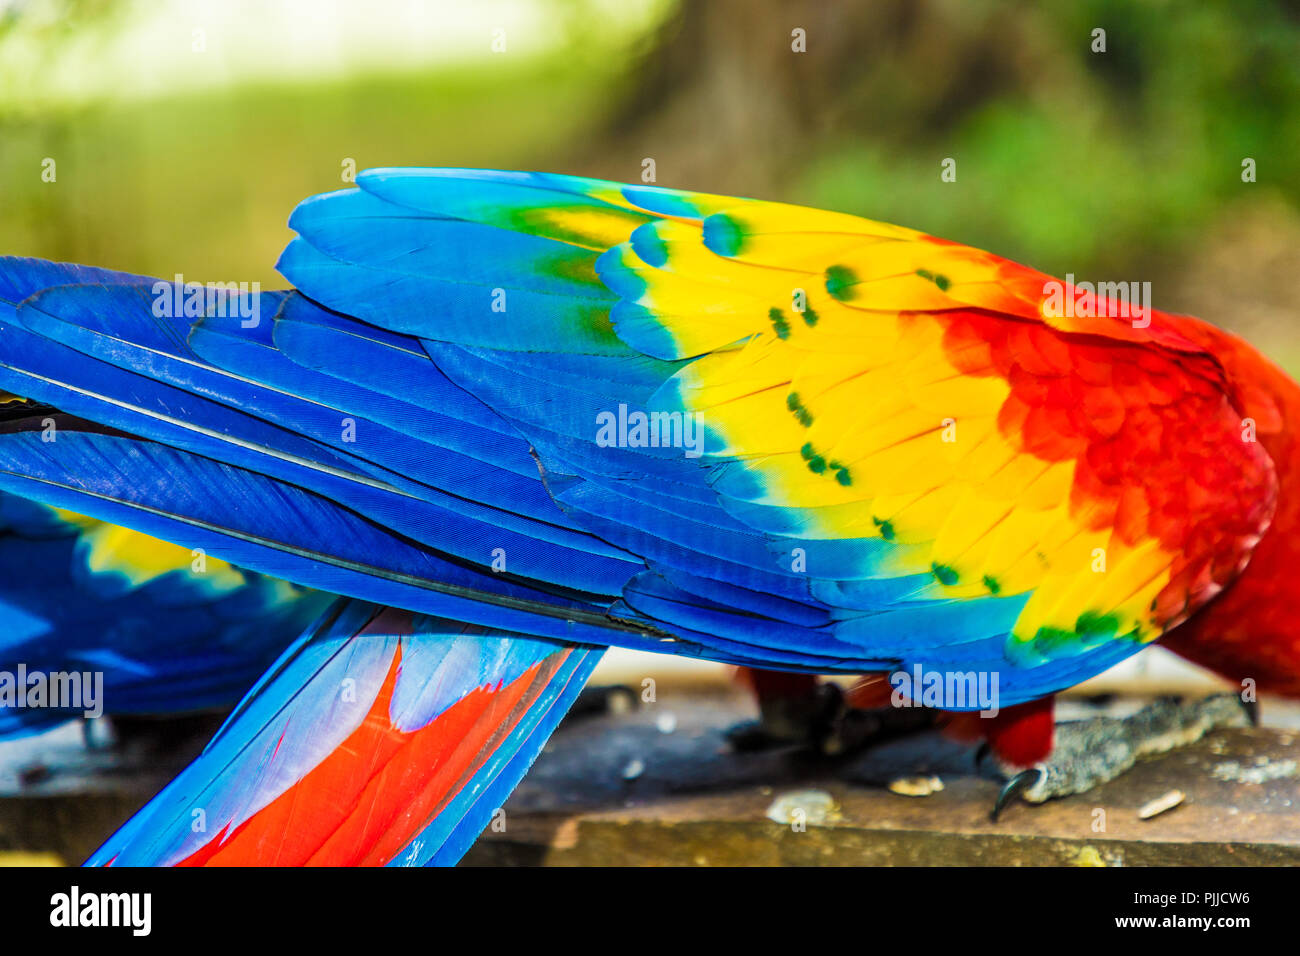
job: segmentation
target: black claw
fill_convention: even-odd
[[[1006,782],[998,795],[990,815],[990,820],[996,823],[1001,812],[1012,799],[1037,784],[1042,775],[1041,771],[1035,768],[1030,768],[1019,773]]]
[[[1257,700],[1243,700],[1241,702],[1242,706],[1246,713],[1252,727],[1258,727],[1260,718],[1259,709],[1259,705]]]
[[[986,741],[982,741],[976,749],[974,756],[974,765],[977,775],[981,772],[983,763],[989,756],[991,752],[991,745]]]

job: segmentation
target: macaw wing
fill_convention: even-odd
[[[21,663],[29,674],[62,675],[78,679],[76,706],[8,706],[0,709],[0,736],[35,732],[84,713],[161,714],[230,706],[250,687],[267,666],[322,610],[328,598],[127,529],[3,493],[0,498],[0,622],[0,669],[13,675]],[[144,281],[141,277],[92,268],[23,259],[22,273],[0,269],[0,320],[15,322],[18,303],[37,288],[68,281],[104,283]],[[12,398],[0,397],[0,413],[18,411]]]
[[[447,475],[486,469],[460,446],[490,429],[497,457],[531,456],[531,447],[514,426],[437,371],[418,342],[325,311],[297,294],[264,293],[263,323],[246,296],[220,313],[186,317],[155,308],[183,292],[172,283],[121,280],[40,287],[39,282],[59,280],[43,262],[0,259],[0,269],[29,290],[17,319],[0,334],[0,373],[7,387],[74,415],[15,408],[0,440],[0,486],[133,528],[313,587],[522,633],[600,641],[603,628],[610,642],[688,654],[706,653],[692,634],[646,633],[645,622],[611,622],[607,611],[645,561],[584,529],[552,501],[534,464],[531,476],[515,470],[501,500],[484,502],[471,495],[494,496],[495,480],[450,489],[442,477],[416,481],[404,472],[411,459],[393,461],[389,431],[370,426],[395,414],[394,391],[431,418],[444,414],[448,434],[429,433],[424,455]],[[846,645],[847,660],[821,644],[790,652],[715,639],[707,653],[728,662],[787,665],[811,670],[862,669],[862,658]],[[57,441],[45,442],[44,422],[57,422]],[[281,340],[293,341],[296,355],[288,361]],[[345,438],[337,427],[346,421],[357,427]]]
[[[247,294],[201,320],[155,308],[159,300],[147,280],[21,259],[4,259],[0,272],[22,306],[0,334],[0,374],[11,391],[57,406],[57,411],[13,404],[1,426],[0,482],[7,490],[118,523],[309,586],[493,626],[568,638],[584,627],[609,627],[604,610],[643,561],[575,528],[546,495],[526,443],[508,424],[434,370],[420,351],[423,374],[409,396],[434,406],[430,413],[386,398],[401,376],[378,375],[380,387],[369,390],[279,359],[270,334],[273,316],[329,322],[325,311],[291,293]],[[385,425],[399,410],[421,419],[411,426],[415,440]],[[394,337],[370,330],[376,346],[392,356]],[[183,289],[159,281],[168,302]],[[44,286],[61,278],[103,280]],[[355,341],[366,329],[353,321]],[[433,431],[425,417],[446,426]]]
[[[532,639],[342,598],[265,673],[199,757],[92,855],[89,865],[417,865],[454,863],[484,828],[537,755],[597,663],[604,649]]]
[[[852,671],[888,666],[886,660],[864,659],[860,647],[796,628],[766,647],[720,635],[693,634],[679,625],[671,641],[660,628],[647,636],[644,620],[617,625],[606,612],[645,566],[643,557],[611,544],[544,496],[545,515],[529,513],[533,490],[552,494],[539,474],[513,474],[520,514],[471,496],[489,493],[493,483],[447,491],[434,479],[416,482],[392,459],[385,431],[369,427],[393,387],[389,369],[405,364],[402,395],[430,406],[427,415],[456,408],[451,431],[424,454],[482,467],[455,447],[460,433],[491,428],[504,454],[533,449],[517,428],[440,373],[417,344],[327,311],[295,294],[266,293],[265,323],[242,321],[241,312],[259,313],[245,298],[221,315],[157,315],[157,286],[166,303],[182,292],[169,283],[140,284],[126,280],[39,288],[22,301],[21,317],[0,336],[0,374],[8,388],[79,416],[47,418],[38,409],[17,409],[0,442],[0,486],[142,530],[308,586],[525,633],[599,640],[589,628],[608,628],[610,642],[695,654],[741,663]],[[707,566],[712,552],[699,551],[721,533],[715,524],[697,523],[685,544],[644,534],[644,544],[690,566]],[[789,590],[791,578],[756,567],[736,565],[751,585]],[[743,528],[726,547],[748,559],[765,546],[759,536]],[[21,278],[49,279],[26,260],[4,260],[0,266]],[[46,442],[39,425],[57,420],[57,441]],[[344,438],[337,426],[347,421],[358,427]]]
[[[898,662],[999,669],[1010,702],[1061,689],[1130,654],[1180,622],[1233,579],[1270,521],[1277,491],[1273,465],[1260,444],[1244,439],[1241,403],[1182,319],[1158,313],[1114,318],[1119,303],[1094,298],[1079,309],[1054,309],[1045,275],[988,254],[901,228],[799,207],[549,175],[457,170],[372,170],[357,177],[360,188],[307,200],[290,220],[299,235],[281,259],[280,269],[308,297],[384,330],[418,338],[439,370],[517,427],[540,457],[551,495],[579,526],[646,560],[650,569],[624,589],[622,613],[776,661]],[[307,346],[285,340],[281,346],[294,358]]]
[[[613,594],[640,561],[572,529],[544,492],[526,444],[478,402],[425,367],[424,393],[434,411],[291,364],[269,338],[279,315],[320,314],[324,311],[289,292],[227,297],[220,316],[156,315],[158,299],[184,298],[179,284],[118,282],[47,287],[32,294],[20,305],[19,328],[8,330],[0,355],[23,394],[50,402],[62,410],[312,489],[443,553],[471,562],[490,561],[492,546],[506,550],[520,573],[578,591]],[[14,272],[25,267],[26,260],[8,260]]]

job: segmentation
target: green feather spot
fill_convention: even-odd
[[[983,576],[982,582],[991,594],[996,595],[1000,592],[1001,587],[999,582],[995,578],[987,574]]]
[[[1104,614],[1094,611],[1085,611],[1079,615],[1072,630],[1055,627],[1040,627],[1032,639],[1035,651],[1044,658],[1076,654],[1120,637],[1118,633],[1120,624],[1118,616],[1114,614]],[[1136,628],[1121,637],[1128,639],[1135,639],[1140,630]]]
[[[1076,621],[1075,629],[1076,633],[1086,640],[1106,639],[1114,636],[1119,629],[1119,620],[1115,614],[1102,614],[1090,610],[1080,614]]]
[[[815,326],[819,318],[818,314],[812,309],[806,307],[802,314],[803,319],[808,326],[811,327]]]
[[[718,255],[732,258],[740,252],[744,239],[744,234],[738,223],[728,215],[721,213],[716,213],[705,218],[703,223],[702,236],[706,248]]]
[[[945,276],[941,274],[936,274],[924,269],[918,269],[915,274],[924,279],[934,282],[937,287],[943,291],[947,291],[951,284],[949,279]]]
[[[837,461],[828,461],[821,455],[817,453],[810,442],[803,444],[800,450],[801,455],[808,464],[809,469],[816,474],[823,474],[829,469],[834,473],[836,481],[842,485],[847,486],[851,484],[851,477],[848,467]]]
[[[813,422],[813,417],[806,408],[802,405],[797,392],[788,393],[786,404],[788,409],[792,412],[799,423],[805,427],[810,427]]]
[[[820,474],[824,472],[827,466],[825,460],[821,455],[817,454],[810,443],[806,443],[801,449],[801,456],[807,461],[809,469],[816,474]]]
[[[847,301],[851,296],[850,289],[856,282],[856,275],[848,267],[840,265],[832,265],[826,271],[826,288],[828,293],[838,301]]]
[[[932,572],[939,581],[941,583],[946,586],[951,586],[956,584],[958,580],[958,574],[954,569],[948,566],[936,563],[932,563],[931,568]]]
[[[1035,634],[1032,642],[1035,650],[1043,657],[1050,657],[1065,650],[1077,642],[1077,635],[1073,632],[1059,628],[1043,626],[1039,628]]]
[[[617,220],[623,223],[624,234],[629,235],[640,226],[657,221],[659,217],[650,214],[615,208],[585,198],[580,201],[553,205],[513,206],[504,207],[491,216],[492,225],[505,227],[515,231],[548,238],[584,247],[593,243],[598,236],[589,230],[584,231],[581,225],[566,225],[567,222],[583,222],[581,217],[570,220],[569,213],[590,213],[595,206],[601,209],[600,223],[604,226]]]
[[[578,283],[601,289],[605,288],[595,269],[596,256],[584,254],[585,250],[572,252],[567,252],[552,256],[539,257],[536,261],[537,271],[542,274],[551,274]]]
[[[895,539],[895,531],[891,521],[873,516],[872,521],[880,531],[882,538],[887,541]]]
[[[790,332],[790,326],[782,311],[778,308],[773,307],[769,311],[769,317],[777,334],[780,339],[788,339]]]

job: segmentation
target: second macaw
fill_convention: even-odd
[[[0,740],[39,732],[79,717],[152,718],[230,708],[285,649],[325,608],[332,597],[236,567],[219,559],[124,528],[0,492],[0,724]],[[0,394],[0,429],[8,416],[26,417],[28,410],[13,396]],[[0,319],[12,321],[15,304],[0,287]]]
[[[343,598],[269,669],[202,755],[91,858],[102,864],[454,863],[515,785],[609,644],[793,673],[982,675],[998,695],[986,736],[1031,800],[1079,788],[1079,773],[1051,720],[1050,697],[1158,641],[1232,679],[1300,695],[1300,637],[1289,621],[1288,580],[1299,557],[1298,386],[1244,342],[1200,320],[1158,312],[1120,313],[1115,302],[980,250],[853,216],[767,202],[545,174],[433,169],[379,169],[298,207],[279,268],[294,290],[246,294],[23,259],[0,260],[0,278],[19,307],[0,327],[0,386],[31,402],[0,429],[0,489],[161,537]],[[1183,730],[1242,718],[1232,700],[1171,715]],[[945,709],[978,711],[985,701],[942,699]]]

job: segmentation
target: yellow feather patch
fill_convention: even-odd
[[[82,519],[78,524],[84,529],[81,538],[87,568],[94,573],[116,572],[125,576],[134,588],[168,574],[180,571],[196,582],[203,582],[214,594],[236,590],[245,583],[243,574],[222,559],[204,556],[200,563],[202,570],[196,569],[196,556],[192,550],[126,528],[98,522],[88,525],[83,523],[94,519]]]
[[[698,353],[706,342],[715,350],[681,369],[675,382],[685,409],[700,414],[722,453],[737,458],[758,481],[746,500],[796,511],[792,524],[810,539],[883,538],[898,546],[897,573],[935,573],[937,595],[952,598],[1031,594],[1014,628],[1015,639],[1029,646],[1078,631],[1078,645],[1137,630],[1152,637],[1150,601],[1168,579],[1172,557],[1152,539],[1111,555],[1112,567],[1094,572],[1094,555],[1112,545],[1110,530],[1090,511],[1072,512],[1075,461],[1048,462],[1024,451],[1018,436],[1002,434],[997,419],[1012,389],[996,374],[972,375],[952,365],[943,346],[946,326],[934,312],[974,305],[1026,316],[1038,311],[1001,281],[1006,264],[989,255],[863,220],[764,204],[729,210],[717,246],[733,256],[705,247],[701,226],[663,221],[621,249],[622,263],[646,282],[642,300],[673,338]],[[813,320],[789,306],[801,286]],[[651,265],[632,250],[634,243],[660,265]]]

